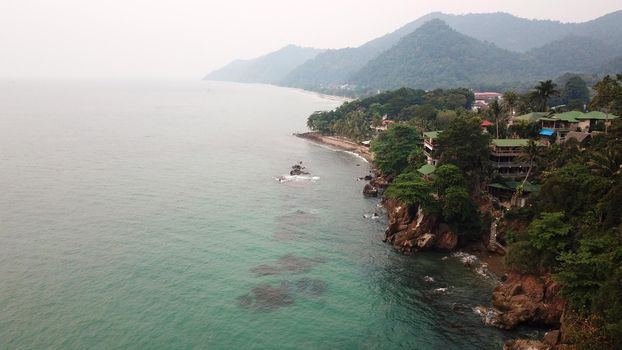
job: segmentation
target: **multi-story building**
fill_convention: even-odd
[[[490,158],[493,168],[497,171],[500,176],[507,178],[513,178],[524,177],[529,170],[530,166],[530,163],[524,159],[525,149],[528,145],[530,139],[493,139],[491,143]]]
[[[437,142],[440,131],[430,131],[423,134],[424,143],[423,144],[423,150],[425,155],[427,159],[427,163],[431,165],[436,166],[438,162],[438,142]]]
[[[569,132],[588,132],[605,130],[606,127],[610,126],[611,122],[620,117],[596,111],[587,113],[576,111],[572,111],[539,118],[542,127],[539,133],[545,140],[549,140],[554,137],[556,143],[562,143],[566,141]]]

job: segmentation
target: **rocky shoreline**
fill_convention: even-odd
[[[568,338],[563,332],[563,316],[565,304],[559,293],[561,287],[548,276],[525,275],[506,270],[500,262],[501,257],[495,252],[490,252],[483,246],[466,248],[482,261],[495,261],[494,273],[501,278],[500,284],[492,291],[491,307],[482,306],[477,308],[478,313],[482,316],[483,324],[507,330],[515,329],[518,325],[526,325],[550,328],[543,340],[523,339],[515,339],[507,341],[503,348],[509,350],[561,350],[574,349],[573,345],[566,344]],[[396,251],[406,254],[429,250],[451,252],[455,252],[460,244],[458,235],[452,231],[450,227],[431,216],[425,214],[420,210],[413,213],[403,204],[393,199],[383,198],[382,202],[387,214],[389,223],[384,235],[384,241],[392,245]],[[323,135],[314,132],[293,134],[298,137],[346,151],[353,152],[364,158],[371,164],[374,156],[367,147],[341,137]],[[381,196],[392,179],[385,176],[374,169],[375,175],[365,186],[362,193],[366,196]],[[464,265],[471,266],[466,261]]]

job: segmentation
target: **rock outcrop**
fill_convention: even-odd
[[[523,323],[532,325],[559,328],[561,318],[565,304],[559,294],[560,286],[549,277],[541,277],[511,273],[505,282],[494,290],[492,300],[495,311],[493,316],[486,319],[486,323],[502,329],[512,329]]]
[[[379,191],[377,188],[370,184],[366,184],[364,187],[363,191],[363,195],[367,197],[374,197],[378,196],[379,192]]]
[[[389,242],[399,251],[407,253],[426,250],[452,250],[456,248],[458,244],[458,236],[450,230],[448,226],[438,222],[434,217],[427,215],[421,210],[414,214],[410,213],[407,207],[401,203],[392,199],[384,199],[384,205],[387,211],[389,222],[388,228],[386,229],[384,241]]]
[[[549,345],[543,342],[535,340],[521,339],[515,339],[506,341],[503,347],[503,350],[549,350],[553,348]]]

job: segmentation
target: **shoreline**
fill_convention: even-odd
[[[240,84],[251,85],[261,85],[280,88],[293,90],[297,92],[302,93],[313,95],[317,97],[329,100],[341,102],[351,102],[356,100],[356,98],[346,97],[347,96],[333,95],[325,94],[320,92],[298,88],[278,85],[265,83],[245,82],[240,82],[224,80],[215,80],[203,78],[201,81],[210,82],[220,82]]]
[[[294,136],[320,144],[329,146],[342,151],[351,152],[361,157],[371,164],[373,160],[373,153],[367,147],[342,137],[321,135],[320,133],[314,132],[307,132],[303,133],[293,133]]]
[[[368,163],[372,164],[373,159],[373,155],[369,148],[342,137],[322,135],[316,132],[306,132],[304,133],[293,133],[294,136],[320,144],[329,146],[336,149],[348,152],[352,152],[365,159]],[[461,250],[477,257],[482,263],[486,264],[489,270],[500,278],[508,272],[503,263],[503,255],[488,251],[483,243],[479,242],[477,243],[468,245]]]

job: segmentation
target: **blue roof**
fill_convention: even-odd
[[[554,130],[552,129],[548,129],[544,128],[540,130],[539,135],[548,136],[552,136],[554,134]]]

